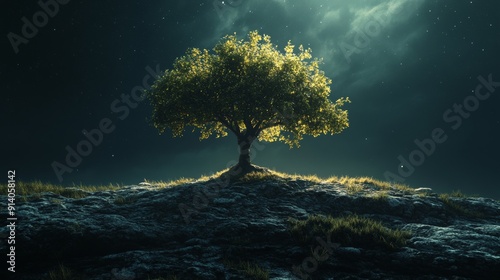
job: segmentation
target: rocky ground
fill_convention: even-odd
[[[16,233],[16,279],[50,279],[50,270],[54,280],[58,274],[72,274],[65,279],[256,279],[248,268],[241,265],[246,263],[267,272],[270,279],[499,279],[500,271],[500,202],[486,198],[443,198],[429,191],[417,192],[393,188],[385,189],[381,196],[379,187],[369,183],[360,184],[361,189],[354,191],[339,183],[277,178],[268,178],[255,181],[226,183],[219,180],[186,183],[174,187],[160,188],[146,184],[124,187],[120,190],[89,193],[84,198],[74,199],[51,193],[45,193],[24,203],[19,203]],[[289,219],[305,219],[313,214],[330,215],[340,217],[354,213],[379,221],[389,228],[411,231],[411,237],[401,249],[385,250],[333,243],[336,237],[318,236],[315,243],[303,245],[291,234]],[[7,252],[6,242],[1,242],[1,252]],[[4,227],[0,232],[5,237],[9,231]],[[315,251],[315,247],[322,249],[321,257]]]

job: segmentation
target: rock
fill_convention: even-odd
[[[72,199],[48,192],[17,207],[18,221],[16,232],[17,279],[39,279],[45,277],[61,263],[85,280],[118,279],[124,280],[165,278],[175,276],[179,279],[253,279],[239,265],[249,263],[267,271],[270,279],[301,279],[300,272],[293,268],[307,268],[307,275],[315,279],[493,279],[500,274],[500,202],[486,198],[450,198],[451,206],[434,195],[408,194],[395,189],[387,190],[387,199],[374,199],[375,188],[366,188],[361,194],[347,194],[344,186],[337,183],[315,183],[302,180],[275,180],[267,178],[261,182],[221,184],[215,181],[190,183],[159,189],[144,182],[136,186],[126,186],[119,190],[88,193],[82,199]],[[393,251],[360,247],[355,244],[346,244],[327,252],[322,261],[316,261],[313,252],[320,243],[304,245],[292,236],[289,218],[304,219],[313,214],[340,216],[356,214],[382,222],[386,227],[411,231],[412,235],[404,247]],[[4,226],[0,231],[0,236],[8,236],[8,229]],[[8,249],[6,242],[1,242],[0,247],[3,253]],[[421,188],[419,192],[429,193],[429,189]],[[0,199],[8,200],[4,194]]]
[[[423,188],[417,188],[413,190],[416,192],[425,192],[423,193],[427,192],[431,192],[432,190],[431,188],[427,188],[421,187]]]

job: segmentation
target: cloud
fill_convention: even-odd
[[[324,70],[328,76],[342,78],[338,83],[350,82],[354,80],[344,75],[346,73],[367,85],[372,83],[382,78],[380,68],[404,55],[408,43],[420,35],[421,30],[418,25],[412,27],[405,24],[425,1],[421,0],[411,1],[396,0],[386,1],[301,1],[265,0],[249,1],[238,1],[239,5],[226,5],[221,13],[214,10],[208,10],[215,22],[211,32],[206,32],[205,45],[214,45],[222,36],[235,32],[240,36],[244,36],[251,30],[255,29],[272,36],[273,41],[281,47],[290,39],[296,45],[302,44],[313,49],[313,56],[323,58],[324,64]],[[405,34],[399,34],[401,25],[405,26]],[[359,76],[371,78],[359,79]],[[381,55],[385,60],[380,60]],[[377,63],[371,62],[378,59]]]

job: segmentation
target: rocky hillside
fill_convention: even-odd
[[[14,279],[117,279],[121,280],[144,279],[495,279],[500,273],[500,203],[492,199],[438,195],[427,189],[414,190],[366,179],[352,180],[322,180],[268,175],[243,178],[239,181],[229,183],[222,178],[190,182],[168,187],[160,187],[145,183],[115,190],[91,192],[77,191],[82,198],[70,198],[66,195],[48,192],[26,197],[28,202],[19,202],[17,210],[16,246],[16,271]],[[353,217],[369,224],[364,230],[360,221],[344,226],[339,222]],[[4,226],[0,232],[3,240],[7,240],[8,229]],[[6,242],[1,242],[1,252],[7,252]],[[332,229],[338,221],[337,231]],[[1,195],[2,202],[8,197]]]

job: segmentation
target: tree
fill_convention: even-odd
[[[249,172],[254,169],[250,162],[250,149],[253,141],[257,139],[271,142],[282,141],[293,147],[299,147],[299,142],[306,133],[315,137],[321,134],[337,134],[349,126],[347,111],[340,108],[350,99],[341,98],[332,103],[329,99],[331,81],[319,68],[320,60],[311,58],[311,50],[300,46],[298,54],[294,54],[294,47],[289,40],[283,54],[272,45],[270,36],[261,36],[256,30],[249,33],[247,41],[237,39],[236,34],[224,36],[211,52],[194,48],[188,49],[185,55],[176,59],[171,70],[167,70],[155,82],[147,94],[153,106],[152,123],[162,134],[168,127],[172,132],[174,137],[182,136],[186,126],[201,130],[200,141],[211,136],[224,137],[230,131],[236,135],[240,151],[238,164],[234,168],[243,173]]]

